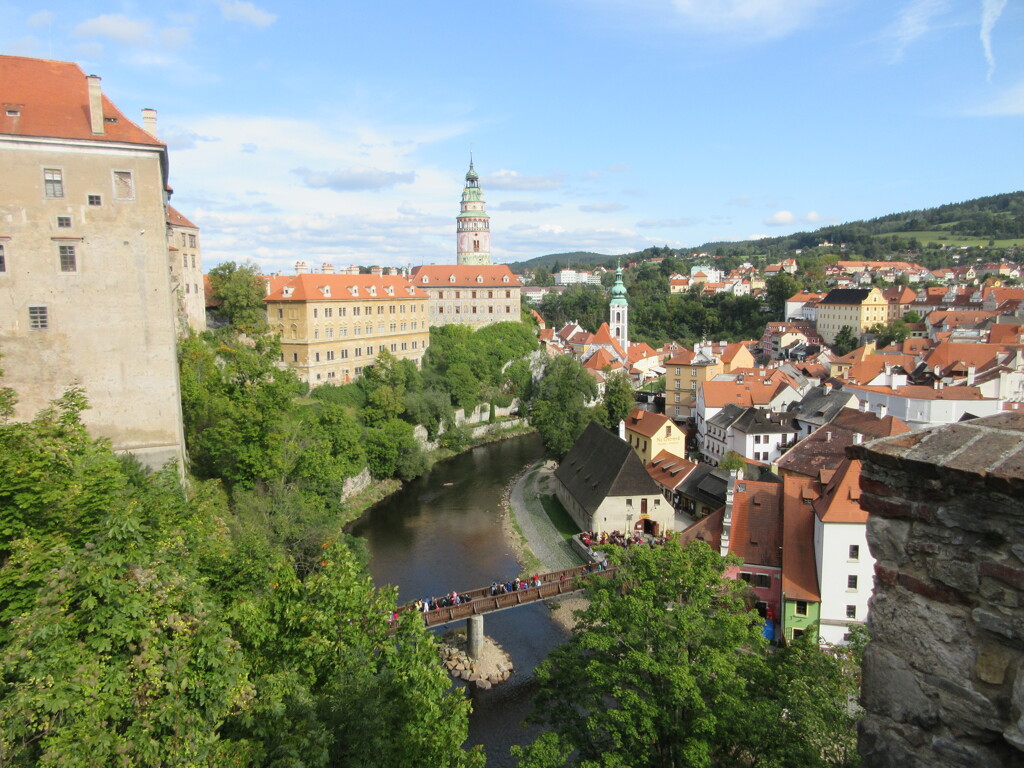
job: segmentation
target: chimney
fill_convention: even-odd
[[[822,385],[823,387],[823,393],[826,397],[831,393],[832,389],[832,382],[826,382]]]
[[[858,400],[858,408],[859,412],[866,413],[868,410],[868,404],[866,400]]]
[[[858,432],[854,432],[853,437],[853,442],[856,446],[863,442],[863,434]]]
[[[295,270],[296,274],[305,274],[309,272],[309,267],[306,261],[296,261],[295,266]]]
[[[884,419],[887,414],[887,405],[884,403],[879,403],[878,408],[878,419]]]
[[[825,434],[826,439],[825,442],[831,442],[832,436],[832,432],[828,430]]]
[[[621,440],[625,441],[626,439],[625,428],[625,424],[624,420],[620,420],[618,427],[618,435]]]
[[[966,386],[973,386],[974,384],[976,372],[976,366],[970,364],[967,369]]]
[[[327,274],[335,274],[335,268],[333,264],[327,262],[323,262],[321,268],[322,273]]]
[[[157,138],[157,110],[150,108],[142,109],[143,126],[145,131],[155,138]]]
[[[88,75],[87,78],[91,130],[94,135],[102,135],[105,133],[104,122],[104,118],[102,106],[102,93],[100,85],[101,78],[96,75]]]

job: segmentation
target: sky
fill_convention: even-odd
[[[265,271],[293,272],[295,261],[392,266],[455,263],[455,220],[471,151],[491,217],[492,256],[498,264],[577,249],[615,255],[654,246],[695,247],[707,242],[779,235],[1024,188],[1024,0],[523,0],[475,3],[230,0],[123,2],[0,0],[0,53],[72,61],[101,78],[104,92],[133,120],[148,106],[158,110],[158,135],[169,146],[172,204],[200,227],[204,265],[253,261]]]

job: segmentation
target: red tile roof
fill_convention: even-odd
[[[783,545],[782,560],[782,591],[785,598],[795,600],[820,601],[820,593],[817,576],[814,541],[814,512],[812,506],[804,500],[817,498],[819,487],[816,481],[808,478],[786,477],[784,481]]]
[[[674,490],[683,483],[689,474],[697,465],[693,462],[664,450],[656,455],[645,467],[651,477],[663,487]]]
[[[418,286],[438,287],[445,285],[464,287],[522,287],[519,278],[513,274],[507,265],[420,265],[412,268],[410,278]]]
[[[839,467],[828,483],[822,495],[813,505],[815,514],[823,523],[867,523],[868,513],[860,507],[860,480],[861,461],[846,459]]]
[[[782,567],[782,497],[783,485],[776,482],[738,481],[734,497],[729,547],[731,553],[738,555],[748,564],[772,567]]]
[[[0,133],[12,135],[126,143],[164,147],[162,143],[126,117],[106,96],[102,97],[104,134],[94,134],[91,127],[88,84],[85,74],[76,63],[12,56],[0,56],[0,81],[5,109],[0,114]],[[19,114],[12,117],[6,113],[16,108]]]
[[[167,207],[167,216],[166,220],[169,225],[180,227],[196,229],[200,229],[172,206],[168,204]]]
[[[672,426],[673,422],[668,417],[663,414],[653,413],[637,407],[627,417],[625,421],[626,429],[649,438],[653,437],[663,427],[667,424]]]
[[[315,273],[304,273],[292,277],[283,285],[273,285],[265,301],[306,301],[343,300],[358,301],[390,299],[427,299],[428,295],[400,276],[346,275]],[[329,298],[324,295],[321,287],[329,287],[331,294]],[[285,296],[285,290],[292,287],[291,295]],[[353,295],[350,288],[355,288],[358,293]],[[376,290],[376,296],[371,294],[371,288]],[[393,290],[393,295],[389,295],[387,288]]]

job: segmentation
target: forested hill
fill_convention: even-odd
[[[757,254],[783,255],[788,252],[815,247],[827,242],[847,244],[849,253],[876,259],[895,249],[922,250],[929,245],[974,245],[1001,248],[1024,246],[1024,190],[947,204],[932,208],[894,213],[871,219],[826,226],[810,232],[800,232],[781,237],[742,241],[718,241],[688,248],[653,248],[616,256],[584,252],[553,254],[508,265],[515,272],[543,267],[554,273],[556,267],[590,268],[602,264],[613,268],[617,259],[628,260],[653,256],[683,256],[698,251],[747,257]]]

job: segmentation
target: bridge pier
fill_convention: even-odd
[[[484,636],[484,619],[483,615],[473,615],[467,618],[467,654],[471,659],[475,659],[479,658],[483,650]]]

